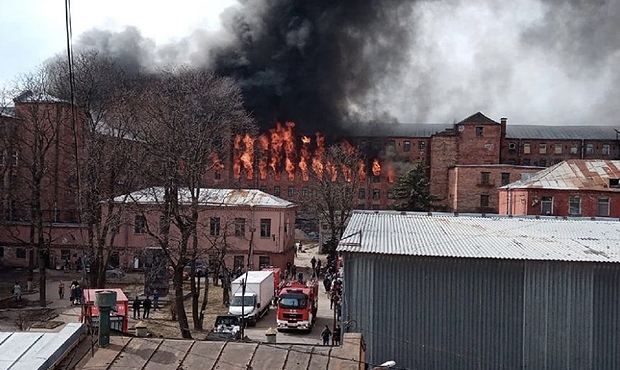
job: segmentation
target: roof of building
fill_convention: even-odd
[[[5,107],[0,107],[0,116],[4,117],[15,118],[15,110],[14,106],[7,106]]]
[[[249,342],[229,342],[118,337],[111,337],[110,347],[99,348],[81,369],[178,369],[251,369],[255,370],[288,369],[324,369],[357,370],[360,366],[359,358],[361,342],[361,334],[345,333],[342,347],[333,347],[314,345],[273,344]]]
[[[483,113],[479,112],[476,113],[466,118],[459,122],[460,123],[467,123],[488,124],[492,124],[496,125],[500,123],[498,122],[497,122],[484,115]]]
[[[593,262],[620,262],[620,222],[612,220],[562,219],[551,218],[458,216],[443,214],[401,213],[393,211],[355,211],[352,215],[343,237],[338,246],[339,251],[348,252],[437,257],[483,258],[534,260],[547,260]]]
[[[200,205],[209,206],[246,206],[276,208],[291,208],[296,206],[294,203],[256,189],[224,189],[202,188],[199,192],[199,201]],[[163,202],[164,198],[164,187],[150,187],[127,194],[115,197],[113,201],[123,203],[154,204],[159,204]],[[180,188],[178,197],[181,204],[191,204],[191,194],[187,188]]]
[[[59,332],[0,332],[0,369],[22,370],[29,370],[46,369],[50,368],[62,358],[80,339],[80,337],[84,330],[84,326],[79,323],[69,323]]]
[[[25,90],[19,95],[14,99],[14,102],[29,103],[35,102],[44,103],[69,103],[69,101],[59,98],[44,92],[34,92],[30,90]]]
[[[436,133],[444,130],[453,127],[453,124],[440,124],[418,123],[368,123],[366,124],[361,124],[350,127],[347,133],[347,137],[416,137],[427,138]]]
[[[518,125],[508,124],[506,127],[506,138],[521,139],[547,139],[596,140],[619,140],[617,128],[610,126],[604,126],[582,125],[578,126],[564,125]]]
[[[598,190],[620,192],[620,188],[609,188],[609,178],[620,178],[620,160],[589,160],[571,159],[559,163],[541,171],[525,179],[507,185],[502,188],[519,189],[545,189],[568,190]]]

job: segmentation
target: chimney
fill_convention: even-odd
[[[505,126],[507,122],[507,118],[503,117],[501,118],[500,119],[500,123]]]
[[[501,129],[500,136],[501,134],[500,139],[502,142],[501,144],[503,145],[503,142],[505,138],[506,136],[506,130],[507,118],[503,117],[501,118],[500,119],[500,131]]]

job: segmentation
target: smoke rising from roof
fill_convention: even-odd
[[[215,32],[197,30],[183,39],[166,45],[157,45],[132,27],[120,32],[93,30],[80,36],[77,48],[97,48],[115,57],[131,71],[152,70],[164,65],[185,64],[214,69],[218,73],[235,77],[243,88],[247,104],[262,127],[271,127],[275,120],[295,120],[301,131],[331,131],[347,122],[393,121],[408,122],[453,122],[480,110],[495,120],[506,115],[512,123],[539,124],[618,124],[620,88],[620,2],[599,0],[497,2],[489,0],[422,1],[414,2],[390,0],[376,1],[341,0],[335,1],[256,0],[244,1],[222,13],[223,30]]]

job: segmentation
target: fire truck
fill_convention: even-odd
[[[305,284],[297,281],[291,282],[282,288],[279,295],[277,309],[277,325],[278,331],[286,330],[288,329],[310,331],[315,323],[318,306],[318,283],[313,280]]]

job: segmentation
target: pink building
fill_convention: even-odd
[[[198,231],[198,260],[207,263],[219,254],[224,256],[225,263],[230,268],[246,265],[250,246],[252,249],[251,268],[257,269],[266,266],[286,267],[287,262],[293,262],[295,253],[294,244],[294,228],[297,206],[290,202],[256,189],[200,189],[199,198],[200,209]],[[118,250],[120,264],[124,269],[141,268],[147,263],[144,251],[148,249],[159,249],[163,214],[161,205],[164,198],[164,190],[160,186],[140,190],[127,195],[116,197],[115,200],[126,205],[121,224],[114,240],[114,248]],[[181,235],[177,226],[172,221],[170,232],[170,248],[173,254],[177,252]],[[187,214],[189,215],[190,194],[187,189],[180,189],[178,198],[181,205],[187,205]],[[193,249],[191,237],[188,248]]]

